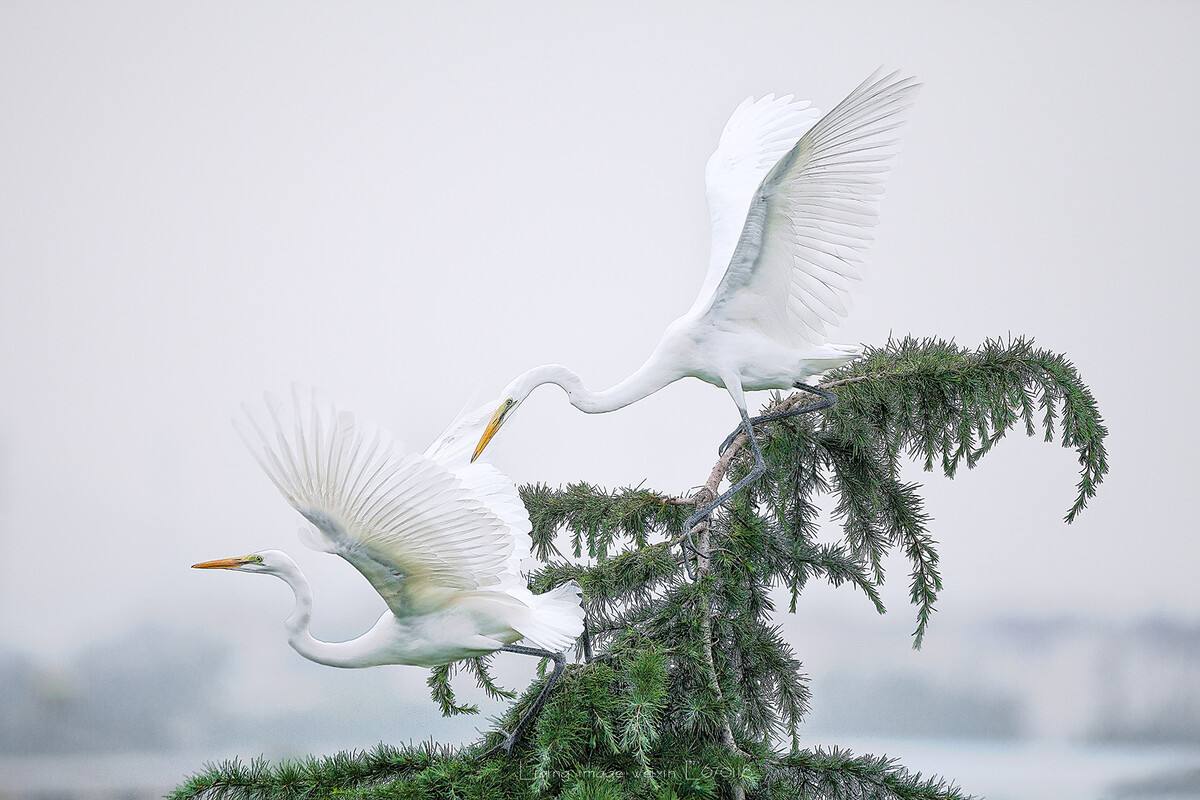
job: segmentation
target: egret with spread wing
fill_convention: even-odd
[[[790,96],[747,99],[734,111],[705,170],[712,233],[710,265],[700,293],[689,312],[671,323],[652,354],[638,370],[608,390],[589,391],[575,373],[560,365],[544,365],[527,371],[509,384],[474,450],[475,458],[533,389],[547,382],[561,387],[574,407],[591,414],[613,411],[641,399],[682,378],[694,377],[727,390],[738,408],[755,457],[756,468],[726,492],[692,515],[686,524],[687,531],[731,496],[759,477],[765,468],[752,426],[764,420],[828,407],[835,397],[803,381],[860,356],[861,347],[828,343],[826,334],[846,316],[850,284],[861,277],[860,264],[876,220],[884,179],[897,143],[894,137],[920,87],[914,78],[875,73],[824,116]],[[752,419],[748,416],[744,391],[796,387],[820,396],[820,402],[782,414]]]
[[[248,426],[238,426],[258,461],[286,499],[313,526],[304,530],[305,543],[318,550],[339,555],[360,571],[384,600],[388,608],[365,634],[345,642],[322,642],[309,633],[313,594],[297,563],[282,551],[270,550],[193,565],[201,569],[224,569],[272,575],[285,581],[295,593],[295,608],[286,621],[289,645],[305,658],[332,667],[353,668],[392,664],[432,667],[501,650],[553,659],[555,666],[538,699],[504,743],[507,750],[519,739],[525,721],[537,713],[564,666],[563,652],[581,634],[583,622],[578,586],[571,582],[539,595],[532,594],[521,572],[522,561],[530,557],[530,520],[512,481],[491,465],[473,462],[470,450],[490,410],[463,415],[423,453],[404,452],[379,433],[364,433],[351,416],[296,393],[290,414],[268,399],[269,422],[262,424],[247,412]]]

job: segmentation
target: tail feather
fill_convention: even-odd
[[[529,613],[521,620],[514,624],[514,628],[523,635],[523,641],[535,647],[553,652],[566,651],[582,633],[584,614],[580,599],[582,591],[573,580],[542,594],[532,595],[529,604]]]
[[[863,346],[855,344],[844,344],[826,343],[805,353],[799,375],[800,380],[820,379],[826,372],[851,362],[861,357],[866,350]]]

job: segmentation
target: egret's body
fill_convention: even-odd
[[[523,397],[540,385],[551,384],[560,387],[574,407],[586,413],[607,413],[634,403],[683,378],[693,377],[729,391],[742,407],[741,392],[786,388],[856,358],[862,351],[857,345],[828,345],[810,348],[800,354],[760,332],[711,326],[697,321],[688,314],[671,323],[651,355],[638,370],[611,388],[600,391],[590,391],[576,373],[564,366],[552,364],[536,367],[524,373],[505,390],[505,397]]]
[[[670,324],[652,354],[638,370],[610,389],[591,392],[573,372],[559,365],[536,366],[510,383],[474,451],[477,457],[510,414],[537,386],[548,383],[562,387],[573,406],[586,413],[605,413],[635,402],[682,378],[693,377],[727,390],[738,408],[761,470],[761,457],[746,408],[745,391],[804,387],[805,380],[859,357],[861,347],[827,342],[827,333],[847,315],[850,284],[861,277],[860,264],[875,223],[885,175],[897,142],[890,135],[900,126],[920,84],[894,74],[869,78],[822,118],[808,103],[782,98],[747,99],[734,111],[706,168],[706,188],[711,220],[711,256],[703,287],[689,311]],[[824,401],[803,411],[831,404],[831,396],[814,389]]]
[[[555,659],[557,676],[563,664],[561,653],[582,633],[583,615],[576,584],[569,583],[537,596],[530,591],[520,569],[530,555],[530,520],[513,483],[493,466],[472,462],[470,448],[481,431],[485,412],[463,415],[423,453],[405,453],[378,434],[366,436],[349,415],[297,398],[291,418],[285,420],[278,406],[270,406],[272,424],[264,427],[250,417],[252,431],[245,437],[259,462],[290,504],[312,525],[301,533],[309,547],[341,556],[360,571],[388,605],[371,629],[355,639],[338,643],[318,640],[308,632],[314,595],[297,563],[283,552],[272,550],[195,565],[274,575],[292,587],[296,605],[285,623],[290,645],[305,658],[332,667],[357,668],[393,664],[432,667],[505,649]]]

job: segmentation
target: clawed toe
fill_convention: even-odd
[[[481,754],[480,758],[486,758],[494,754],[498,751],[502,751],[506,755],[510,755],[517,742],[517,738],[514,734],[499,728],[498,732],[504,735],[503,740],[485,751]]]

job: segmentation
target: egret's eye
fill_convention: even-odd
[[[250,563],[261,564],[263,563],[263,556],[256,554],[253,554],[246,556],[245,560]]]

